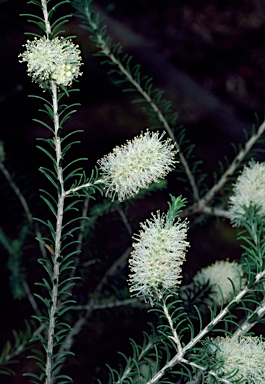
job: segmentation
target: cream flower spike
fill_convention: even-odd
[[[260,207],[259,213],[265,216],[265,162],[261,163],[256,163],[252,160],[247,167],[246,165],[234,185],[233,194],[230,198],[229,205],[229,211],[231,215],[231,220],[235,226],[240,226],[240,216],[244,215],[244,210],[243,206],[248,208],[252,204]]]
[[[163,294],[173,294],[181,281],[182,264],[185,260],[186,251],[189,246],[187,239],[187,222],[177,218],[176,222],[169,219],[169,215],[162,214],[158,211],[156,215],[152,213],[152,218],[140,224],[142,229],[139,235],[134,236],[133,250],[130,255],[129,266],[132,273],[129,275],[129,290],[134,295],[142,297],[152,305],[154,301],[162,299]]]
[[[211,352],[215,352],[215,363],[222,360],[223,364],[216,372],[217,375],[224,378],[229,377],[230,374],[232,382],[238,382],[241,384],[265,384],[265,367],[264,363],[265,359],[265,342],[259,337],[244,336],[240,338],[220,337],[211,340],[212,344],[207,345]],[[212,377],[210,374],[207,383],[212,383],[213,381]],[[235,374],[232,376],[233,371]]]
[[[227,260],[219,260],[211,265],[201,269],[194,277],[194,283],[206,284],[208,280],[211,291],[210,297],[216,304],[220,306],[229,302],[230,296],[233,292],[233,287],[231,281],[233,282],[236,292],[240,291],[241,285],[244,286],[246,282],[246,279],[242,277],[243,273],[242,266],[235,261],[231,262]],[[219,289],[220,286],[222,293],[222,295]]]
[[[135,195],[142,189],[147,188],[151,183],[159,181],[167,175],[174,167],[177,162],[174,159],[176,152],[170,139],[162,141],[163,133],[162,135],[158,132],[152,133],[147,130],[145,133],[142,133],[131,141],[128,141],[124,146],[114,148],[113,151],[98,161],[99,167],[106,186],[106,196],[113,198],[117,194],[118,200],[122,201]]]
[[[31,42],[29,39],[25,45],[26,51],[18,56],[21,57],[20,62],[27,62],[28,75],[32,77],[33,81],[41,83],[46,81],[53,80],[57,85],[66,87],[71,85],[74,79],[81,75],[80,69],[81,63],[81,53],[77,45],[76,45],[71,41],[62,37],[57,37],[51,40],[50,41],[47,37],[35,38]]]

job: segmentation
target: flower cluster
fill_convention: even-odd
[[[159,136],[159,132],[151,133],[147,131],[121,147],[117,147],[109,154],[98,161],[99,167],[106,186],[106,196],[114,197],[117,194],[119,201],[132,197],[142,189],[146,188],[153,182],[157,182],[167,175],[173,168],[175,164],[174,157],[176,153],[173,149],[173,145],[170,140],[161,141],[163,134]]]
[[[60,86],[70,86],[75,78],[82,74],[80,73],[81,59],[81,53],[77,45],[68,39],[57,37],[51,40],[46,37],[36,38],[31,41],[29,39],[25,45],[26,49],[23,53],[18,56],[21,57],[20,62],[27,62],[28,75],[32,77],[33,81],[41,83],[51,80],[55,81],[56,84]]]
[[[265,343],[260,337],[245,337],[240,338],[218,337],[212,340],[208,347],[215,357],[214,358],[215,362],[222,362],[221,368],[217,369],[216,374],[221,377],[231,377],[232,382],[240,382],[240,384],[263,384],[265,381],[265,367],[264,363],[265,359]],[[208,382],[212,382],[209,374]]]
[[[138,296],[143,296],[145,300],[149,299],[150,303],[153,304],[153,298],[159,300],[165,292],[172,293],[181,281],[181,266],[185,259],[185,253],[189,244],[186,240],[187,234],[187,225],[186,221],[181,222],[179,218],[175,223],[172,221],[168,222],[166,216],[158,211],[156,215],[152,214],[152,219],[140,224],[142,229],[139,235],[134,237],[133,249],[129,261],[129,265],[132,273],[129,277],[130,292]]]
[[[230,198],[229,207],[229,211],[231,215],[232,222],[237,226],[240,225],[240,217],[245,214],[244,208],[249,208],[252,204],[260,208],[259,213],[265,216],[265,163],[260,163],[250,162],[250,164],[244,168],[242,172],[239,176],[234,186],[233,194]]]
[[[211,265],[202,269],[195,275],[194,279],[194,283],[205,284],[208,282],[210,289],[210,299],[220,306],[229,302],[231,294],[233,293],[233,288],[231,280],[237,293],[240,290],[241,286],[246,283],[246,279],[242,277],[243,273],[242,266],[234,261],[231,262],[227,260],[220,260],[222,261],[217,261]],[[221,288],[222,294],[220,291]]]

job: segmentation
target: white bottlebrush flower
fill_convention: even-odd
[[[260,207],[259,213],[265,216],[265,163],[260,163],[250,162],[248,166],[245,166],[242,172],[234,185],[233,194],[230,198],[229,205],[229,211],[231,215],[232,222],[236,225],[240,225],[240,218],[244,213],[244,206],[248,208],[251,204]]]
[[[173,168],[176,162],[174,159],[175,153],[171,140],[161,140],[163,135],[160,135],[159,132],[152,133],[147,130],[145,133],[142,133],[131,141],[128,140],[126,144],[120,147],[113,148],[113,151],[98,161],[99,167],[106,186],[106,196],[114,197],[116,193],[120,202],[137,194],[140,190],[148,187],[151,183],[159,181],[167,175]]]
[[[187,223],[179,219],[175,222],[167,222],[167,218],[165,214],[161,215],[158,211],[156,215],[153,214],[151,219],[141,224],[142,229],[139,235],[134,237],[133,250],[130,255],[129,266],[132,273],[129,277],[129,288],[131,293],[137,296],[142,296],[152,304],[153,300],[160,299],[164,293],[173,293],[181,281],[181,266],[185,259],[185,254],[189,244],[186,240],[187,234]]]
[[[211,352],[215,352],[215,362],[220,361],[222,362],[222,366],[215,372],[218,376],[227,375],[224,378],[231,376],[230,381],[235,382],[240,382],[240,384],[265,384],[265,343],[262,339],[258,337],[245,336],[240,338],[218,337],[212,340],[212,344],[207,345]],[[210,382],[210,374],[209,376],[208,382]]]
[[[236,292],[240,291],[240,285],[245,285],[247,279],[242,278],[243,274],[242,266],[235,261],[221,260],[222,261],[217,261],[211,265],[204,268],[199,271],[194,277],[194,283],[206,284],[208,281],[211,290],[210,297],[217,305],[227,304],[229,301],[231,293],[233,293],[233,289],[231,281],[233,282]],[[221,295],[220,289],[223,291]]]
[[[73,80],[80,75],[81,57],[81,53],[77,45],[68,39],[57,37],[51,40],[46,37],[36,38],[35,36],[34,40],[28,40],[25,45],[26,49],[19,57],[21,57],[20,62],[27,62],[27,68],[29,76],[36,82],[43,82],[51,80],[55,81],[56,84],[60,86],[70,86]]]

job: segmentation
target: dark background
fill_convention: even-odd
[[[265,64],[265,2],[252,0],[232,1],[183,1],[169,0],[157,1],[145,0],[107,1],[99,0],[95,2],[96,10],[102,13],[108,26],[109,35],[124,45],[124,51],[133,54],[136,61],[142,65],[143,72],[154,77],[154,84],[164,89],[167,97],[172,100],[175,111],[179,113],[178,123],[186,126],[189,139],[196,144],[195,155],[204,162],[203,169],[208,174],[218,169],[218,163],[226,154],[232,160],[233,152],[230,142],[238,144],[244,140],[243,130],[250,132],[253,124],[262,123],[264,114]],[[0,0],[0,114],[1,118],[0,139],[4,141],[8,167],[15,172],[19,184],[35,205],[35,193],[46,183],[37,169],[47,161],[36,147],[36,137],[48,137],[48,133],[39,125],[32,121],[33,117],[40,117],[37,111],[41,106],[36,100],[28,98],[28,94],[40,94],[38,88],[26,74],[26,65],[18,63],[17,55],[23,51],[22,44],[26,42],[25,31],[35,31],[20,14],[30,12],[26,2],[19,0]],[[93,166],[98,158],[148,126],[148,120],[131,102],[131,96],[116,88],[106,74],[106,67],[100,65],[100,59],[91,55],[96,49],[87,37],[88,33],[79,28],[80,21],[73,17],[65,28],[67,35],[76,34],[84,56],[83,75],[80,84],[80,94],[72,100],[82,102],[77,112],[65,126],[66,133],[73,128],[85,130],[79,137],[81,143],[72,156],[88,157],[88,167]],[[76,356],[69,364],[69,371],[76,383],[94,383],[97,376],[101,375],[106,383],[105,363],[117,364],[116,351],[130,352],[128,338],[133,335],[140,343],[143,329],[148,330],[146,322],[150,317],[140,311],[125,311],[115,313],[114,309],[103,314],[96,314],[76,340],[74,348]],[[217,224],[211,219],[190,232],[191,248],[185,268],[187,279],[199,268],[217,259],[236,258],[240,255],[235,240],[235,233],[225,221]],[[1,280],[3,284],[1,296],[0,345],[9,338],[12,329],[24,329],[24,317],[31,315],[31,311],[26,300],[14,302],[10,293],[5,249],[1,248]],[[131,243],[117,223],[115,215],[101,221],[92,247],[100,256],[107,255],[108,260],[115,260],[122,252],[116,243],[123,242],[125,247]],[[10,239],[14,239],[21,224],[21,212],[10,190],[4,189],[0,199],[1,224]],[[150,212],[159,208],[166,209],[168,194],[161,192],[136,203],[130,211],[132,229],[137,232],[138,221],[147,218]],[[19,373],[26,371],[32,363],[22,357],[18,368],[19,374],[15,379],[3,377],[3,383],[28,383]],[[29,270],[29,282],[32,287],[36,276],[35,270]],[[171,180],[171,192],[179,193],[180,188]],[[29,246],[29,260],[34,262],[35,254]],[[213,179],[209,176],[209,187]]]

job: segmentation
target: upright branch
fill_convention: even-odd
[[[46,34],[47,38],[49,38],[51,34],[51,26],[50,24],[48,11],[47,6],[47,1],[45,0],[41,0],[42,9],[43,11],[44,21],[46,29]]]
[[[64,191],[64,187],[63,170],[61,165],[62,157],[61,140],[59,136],[59,132],[60,128],[58,110],[57,87],[54,81],[50,82],[52,93],[52,97],[54,121],[54,137],[56,156],[56,170],[59,183],[58,193],[57,208],[56,234],[55,241],[55,246],[53,258],[53,284],[51,300],[51,307],[49,317],[49,324],[47,340],[46,363],[46,384],[52,384],[52,361],[54,345],[54,338],[56,322],[56,315],[58,304],[58,290],[60,282],[60,269],[61,243],[63,220],[64,200],[65,202]]]
[[[37,283],[47,288],[49,295],[49,300],[37,295],[47,307],[47,316],[36,316],[41,323],[45,322],[45,327],[47,331],[47,340],[39,336],[46,353],[46,362],[40,365],[43,371],[38,378],[42,383],[45,377],[45,384],[52,384],[55,380],[56,374],[55,369],[62,361],[62,356],[55,353],[54,348],[60,344],[63,336],[69,329],[68,324],[59,321],[60,316],[71,307],[72,300],[60,301],[62,295],[70,294],[70,288],[74,285],[72,281],[73,275],[67,278],[62,277],[62,273],[73,269],[73,260],[68,258],[75,253],[71,253],[62,256],[62,242],[67,235],[63,235],[63,226],[68,225],[64,221],[65,200],[67,196],[65,192],[63,169],[62,165],[64,156],[71,144],[63,148],[61,136],[62,124],[73,112],[69,110],[69,106],[62,105],[59,107],[59,100],[62,96],[58,97],[58,89],[68,95],[66,88],[80,75],[81,55],[77,46],[67,38],[57,37],[58,31],[58,26],[67,21],[65,16],[53,23],[54,30],[50,23],[50,18],[57,6],[63,4],[65,1],[55,5],[49,12],[47,8],[48,0],[41,0],[39,4],[43,13],[43,22],[39,22],[40,17],[32,15],[33,21],[39,25],[46,35],[27,42],[25,52],[19,55],[21,58],[20,62],[27,62],[28,73],[37,84],[51,95],[52,103],[41,96],[40,99],[45,101],[45,110],[52,122],[51,126],[38,120],[53,133],[53,139],[46,139],[55,153],[51,153],[44,148],[39,147],[53,162],[53,171],[46,168],[39,168],[42,172],[56,188],[57,195],[55,199],[48,192],[42,197],[56,218],[56,222],[54,226],[49,222],[43,222],[50,230],[51,238],[39,238],[40,242],[44,244],[50,252],[50,259],[43,258],[38,260],[49,274],[50,282],[43,278],[43,283]],[[76,170],[66,176],[69,178],[76,176]],[[51,247],[44,242],[53,242]],[[63,115],[61,123],[59,117]],[[33,373],[28,375],[36,377]],[[71,380],[68,376],[66,380]]]
[[[65,201],[64,192],[64,185],[63,170],[61,165],[62,161],[62,155],[61,140],[59,135],[60,127],[58,108],[57,86],[54,80],[50,80],[50,84],[52,95],[53,114],[54,134],[54,140],[56,156],[56,167],[57,179],[59,183],[57,205],[57,216],[56,227],[55,246],[53,258],[53,277],[52,279],[53,283],[51,301],[51,306],[49,316],[49,324],[47,338],[46,363],[45,371],[46,375],[45,384],[52,384],[53,380],[52,373],[52,364],[54,345],[54,341],[56,322],[56,315],[58,304],[58,291],[60,280],[60,267],[61,245],[61,241],[63,221],[64,199]],[[48,16],[47,3],[45,0],[41,0],[46,30],[47,38],[49,38],[51,31],[51,27]]]

